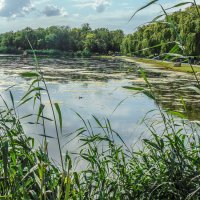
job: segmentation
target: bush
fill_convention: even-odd
[[[91,57],[91,52],[87,50],[83,50],[82,53],[82,57]]]
[[[1,46],[0,49],[0,53],[3,54],[18,54],[22,52],[14,47],[7,47]]]
[[[34,50],[35,54],[38,55],[48,55],[52,56],[57,55],[62,55],[65,53],[59,50],[52,49],[48,49],[46,50]],[[33,51],[31,50],[27,50],[28,55],[29,54],[33,54]]]
[[[86,50],[82,50],[84,51],[78,51],[75,53],[73,54],[77,57],[85,57],[88,58],[92,56],[90,55],[92,55],[90,51]]]

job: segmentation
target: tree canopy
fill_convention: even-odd
[[[14,32],[8,32],[0,35],[0,48],[9,48],[12,50],[25,50],[30,49],[29,40],[35,50],[44,50],[53,49],[63,51],[71,52],[85,51],[93,53],[106,54],[113,52],[121,52],[124,54],[130,54],[144,56],[159,55],[170,51],[174,46],[176,41],[180,41],[184,45],[185,53],[186,55],[200,56],[200,23],[198,14],[195,7],[192,6],[183,11],[178,11],[173,13],[168,16],[173,23],[176,30],[173,29],[171,24],[165,19],[140,27],[132,34],[125,35],[122,30],[117,30],[111,31],[106,28],[100,28],[93,30],[88,24],[84,24],[79,28],[71,28],[67,26],[53,26],[46,28],[33,29],[28,27],[20,31]]]
[[[183,11],[178,11],[173,13],[168,16],[168,21],[166,18],[157,22],[151,23],[138,28],[137,31],[132,34],[127,35],[123,40],[121,46],[121,51],[125,54],[132,54],[146,56],[155,55],[159,55],[170,51],[174,46],[177,41],[181,42],[185,49],[185,54],[190,55],[200,55],[200,23],[198,14],[195,7],[190,7]],[[174,24],[169,24],[169,18],[173,23]],[[174,25],[175,29],[170,26]]]
[[[116,51],[120,51],[120,47],[124,34],[122,30],[109,31],[108,29],[104,28],[100,28],[93,30],[90,28],[89,24],[83,24],[81,28],[70,28],[66,26],[52,26],[46,29],[42,28],[34,29],[28,27],[20,31],[14,32],[8,32],[0,35],[0,47],[7,47],[25,50],[30,49],[29,40],[32,45],[34,49],[40,50],[47,49],[54,49],[64,51],[81,51],[85,50],[96,53],[107,53],[110,51],[114,52]]]

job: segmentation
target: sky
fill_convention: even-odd
[[[148,8],[139,13],[135,16],[131,22],[128,22],[133,13],[138,9],[149,2],[148,0],[0,0],[0,33],[11,31],[15,31],[20,30],[27,27],[35,28],[42,27],[48,27],[54,25],[66,26],[75,27],[79,27],[85,23],[89,23],[92,28],[96,28],[103,27],[111,29],[109,30],[122,29],[126,33],[131,33],[139,26],[150,21],[161,12],[161,8],[158,4],[152,5]],[[161,0],[158,2],[166,8],[170,7],[177,3],[189,0]],[[197,3],[200,4],[200,0],[197,0]]]

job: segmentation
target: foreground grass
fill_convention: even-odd
[[[38,148],[34,147],[34,139],[29,137],[24,133],[21,121],[15,110],[14,103],[10,108],[6,102],[5,107],[1,109],[0,122],[1,133],[0,138],[0,199],[7,199],[18,200],[35,199],[47,200],[62,199],[66,200],[71,199],[115,199],[119,200],[130,199],[200,199],[200,140],[198,124],[189,123],[185,120],[175,121],[171,115],[165,115],[161,111],[160,116],[156,116],[148,126],[151,133],[151,138],[143,140],[140,150],[135,150],[126,146],[118,133],[113,130],[109,121],[101,122],[94,117],[95,124],[93,129],[90,122],[83,121],[84,126],[77,131],[75,136],[79,139],[81,145],[77,147],[76,157],[84,163],[85,167],[80,171],[75,170],[76,163],[70,157],[67,152],[63,158],[63,167],[53,164],[51,159],[48,154],[48,149],[52,147],[47,144],[45,139],[48,135],[43,135],[44,143]],[[165,127],[158,135],[155,128],[160,119],[164,123]],[[121,144],[115,142],[115,138],[121,141]]]

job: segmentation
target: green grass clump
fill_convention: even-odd
[[[73,162],[67,152],[63,159],[63,168],[52,163],[51,159],[48,155],[48,149],[51,148],[45,141],[41,147],[34,147],[34,139],[28,136],[24,133],[22,123],[15,113],[15,109],[11,105],[11,109],[6,103],[5,109],[1,110],[0,127],[1,131],[0,146],[0,198],[5,199],[85,199],[178,199],[199,199],[200,193],[200,183],[199,179],[200,173],[200,139],[197,128],[198,124],[187,123],[183,120],[177,123],[171,115],[162,116],[165,122],[165,127],[158,135],[153,124],[148,126],[151,133],[150,138],[143,140],[140,150],[136,150],[127,146],[118,133],[113,130],[109,121],[107,120],[103,123],[94,117],[94,121],[96,122],[95,129],[91,128],[90,122],[83,121],[84,126],[77,131],[76,135],[81,143],[75,155],[84,163],[84,168],[78,171],[74,170],[77,163]],[[190,125],[190,132],[184,132]]]
[[[51,49],[48,49],[44,50],[34,50],[34,53],[37,55],[47,55],[52,56],[57,55],[57,56],[61,55],[65,55],[66,52],[60,51],[61,50]],[[33,51],[31,50],[27,50],[26,49],[27,53],[32,55],[33,53]]]
[[[1,46],[0,49],[0,54],[20,54],[21,52],[21,50],[16,49],[18,48],[12,47]]]
[[[82,50],[84,51],[78,51],[74,53],[74,56],[77,57],[91,57],[92,53],[91,52],[87,50]]]
[[[54,49],[34,50],[34,54],[31,48],[30,50],[26,50],[27,53],[31,55],[35,54],[38,55],[53,56],[62,56],[77,57],[91,57],[91,52],[90,52],[86,50],[74,52],[70,51],[70,52],[63,51]]]

